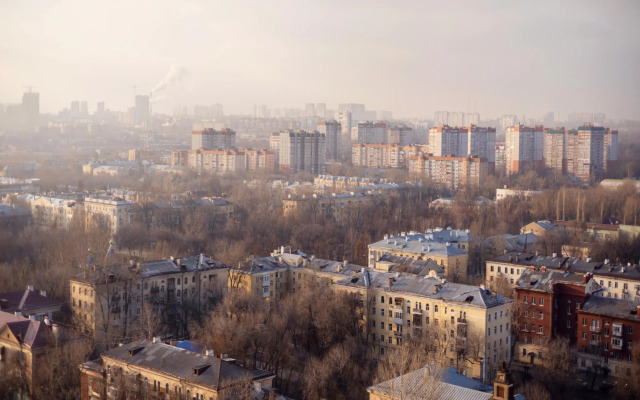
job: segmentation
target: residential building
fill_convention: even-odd
[[[410,173],[424,177],[439,185],[449,189],[456,189],[462,186],[468,185],[475,186],[481,185],[486,179],[488,175],[488,164],[486,159],[473,156],[458,157],[423,155],[410,156],[408,165]]]
[[[318,131],[297,131],[289,130],[280,132],[279,157],[279,169],[291,171],[291,173],[304,172],[315,174],[321,174],[325,172],[326,140],[326,136]]]
[[[112,266],[108,267],[90,266],[82,273],[70,279],[70,294],[73,319],[87,332],[93,333],[99,343],[109,340],[113,343],[131,337],[144,318],[152,317],[147,312],[160,319],[177,338],[184,335],[184,319],[192,320],[211,309],[215,300],[225,292],[229,272],[227,265],[201,255],[174,259],[167,259],[138,263],[128,266]]]
[[[504,174],[506,171],[506,147],[505,142],[496,142],[495,149],[495,173],[498,175]]]
[[[320,133],[325,135],[326,146],[326,152],[325,159],[334,161],[335,160],[339,160],[342,147],[341,144],[341,134],[342,128],[340,123],[334,120],[329,121],[325,121],[317,123],[317,129]]]
[[[22,197],[31,207],[32,217],[35,224],[39,225],[43,225],[60,228],[68,228],[74,215],[75,210],[82,207],[75,199],[56,198],[52,197],[35,195],[26,195]]]
[[[221,150],[236,148],[236,132],[230,129],[225,128],[223,129],[217,130],[210,128],[200,130],[194,130],[191,135],[192,141],[191,150]]]
[[[604,167],[605,171],[613,170],[617,167],[618,161],[618,131],[616,130],[606,129],[604,137]]]
[[[381,382],[367,388],[369,395],[369,400],[417,400],[424,399],[425,395],[429,398],[479,400],[491,400],[493,387],[470,378],[460,375],[454,367],[443,369],[433,366],[426,366],[419,369],[386,381]]]
[[[505,135],[505,153],[506,171],[507,175],[516,174],[527,169],[535,169],[543,166],[544,142],[544,131],[542,126],[527,127],[521,124],[507,128]]]
[[[0,293],[0,311],[8,313],[12,313],[26,317],[37,321],[44,322],[45,318],[52,322],[55,314],[56,319],[65,303],[48,298],[45,290],[35,291],[33,286],[29,285],[26,290]]]
[[[556,227],[551,221],[545,220],[540,221],[532,222],[520,228],[520,233],[523,234],[532,233],[540,237],[545,235],[546,233],[554,231]]]
[[[469,146],[468,141],[468,132],[463,128],[459,128],[446,125],[439,125],[429,130],[429,153],[435,156],[444,156],[448,155],[456,157],[463,157],[467,155],[467,151]]]
[[[609,260],[597,261],[587,257],[584,261],[579,258],[560,256],[556,253],[549,256],[538,254],[509,252],[487,261],[486,266],[486,285],[491,288],[496,289],[498,282],[502,279],[514,286],[522,274],[529,267],[543,268],[583,276],[589,276],[602,287],[602,296],[624,299],[640,300],[640,267],[636,265],[612,265]]]
[[[203,172],[225,173],[229,172],[244,171],[247,169],[246,158],[244,151],[234,149],[216,150],[204,150],[201,149],[189,151],[188,158],[188,167],[195,170]]]
[[[543,158],[544,166],[551,169],[556,173],[562,174],[566,172],[566,168],[565,161],[566,157],[565,128],[558,128],[556,129],[544,129],[544,147]]]
[[[366,113],[364,104],[348,103],[346,104],[339,104],[338,109],[338,113],[350,112],[352,124],[356,122],[365,120]]]
[[[354,144],[352,147],[352,161],[353,165],[362,166],[372,168],[406,168],[411,157],[423,154],[428,151],[428,146],[402,146],[386,144]]]
[[[567,169],[568,173],[573,175],[585,183],[589,182],[592,177],[600,181],[604,177],[605,167],[605,128],[592,125],[580,126],[577,130],[567,132],[566,144]]]
[[[258,149],[254,150],[246,149],[243,151],[246,157],[246,170],[270,170],[272,171],[276,169],[275,156],[275,152],[264,149]]]
[[[466,376],[485,381],[492,379],[499,365],[511,358],[509,317],[512,301],[506,298],[479,287],[455,283],[435,278],[384,272],[366,269],[334,284],[335,289],[358,295],[360,299],[362,329],[367,335],[369,344],[379,357],[383,357],[406,340],[424,340],[428,348],[432,350],[438,362],[448,366],[456,366]]]
[[[8,205],[0,203],[0,229],[8,231],[13,231],[21,229],[31,224],[32,215],[30,211],[16,205]]]
[[[320,195],[314,194],[310,196],[304,195],[296,197],[289,195],[288,198],[283,200],[283,213],[285,217],[298,214],[310,217],[329,217],[339,221],[343,221],[353,216],[363,209],[383,203],[388,201],[388,193],[371,191],[369,192],[353,192],[331,193],[331,195]]]
[[[359,144],[367,143],[368,144],[387,144],[387,123],[382,121],[374,122],[366,121],[368,122],[361,122],[352,128],[352,141]]]
[[[341,140],[343,143],[346,139],[350,139],[350,137],[352,126],[352,122],[351,113],[348,111],[344,111],[335,113],[335,118],[341,126]]]
[[[0,375],[3,381],[13,378],[26,382],[30,394],[39,381],[39,374],[43,368],[55,361],[51,358],[56,356],[51,350],[58,347],[62,351],[68,346],[72,346],[80,337],[69,332],[55,324],[47,317],[42,322],[34,319],[29,319],[17,314],[0,311]]]
[[[552,353],[545,353],[545,347],[550,339],[561,337],[567,337],[572,344],[576,344],[578,325],[578,312],[592,294],[600,292],[601,288],[589,275],[582,275],[569,272],[549,270],[544,267],[529,267],[524,270],[517,282],[515,290],[515,307],[518,311],[517,320],[517,338],[514,358],[523,363],[537,363],[548,357],[553,357]]]
[[[188,166],[189,154],[190,152],[186,150],[182,150],[180,151],[172,151],[171,154],[171,160],[170,165],[173,166],[187,167]]]
[[[368,266],[374,269],[378,268],[377,264],[385,254],[419,260],[433,260],[443,268],[445,277],[450,280],[458,281],[467,277],[468,252],[473,241],[468,231],[444,229],[429,230],[425,233],[411,232],[404,232],[396,236],[385,235],[384,239],[368,245]]]
[[[505,187],[496,189],[496,201],[503,200],[510,197],[515,197],[519,198],[528,199],[541,193],[543,191],[532,190],[508,189],[505,184]]]
[[[257,399],[266,399],[276,375],[264,370],[243,368],[235,359],[218,357],[211,351],[201,354],[161,342],[157,339],[149,340],[143,339],[116,347],[101,354],[101,359],[84,363],[79,367],[81,372],[81,400],[132,398],[173,398],[221,400],[232,395],[231,388],[240,384],[249,384],[241,381],[247,377],[250,381],[251,389]]]
[[[615,376],[631,375],[632,363],[638,363],[633,354],[633,348],[640,343],[640,301],[623,300],[597,296],[592,296],[577,310],[578,322],[577,342],[578,350],[578,369],[586,370],[608,369],[608,372]]]
[[[87,224],[94,224],[108,228],[113,234],[117,233],[120,228],[125,226],[130,225],[134,222],[134,218],[138,210],[135,203],[118,197],[98,196],[85,197],[84,204],[84,208],[87,220]]]
[[[412,128],[404,125],[399,125],[395,126],[388,126],[386,129],[386,143],[393,145],[408,146],[414,143],[413,141]]]
[[[135,95],[134,124],[139,125],[148,126],[149,122],[150,112],[150,99],[148,95]]]
[[[34,128],[38,126],[39,122],[40,111],[39,104],[39,93],[30,91],[23,93],[22,99],[22,107],[24,115],[26,119],[27,126],[30,128]]]

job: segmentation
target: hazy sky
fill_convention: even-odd
[[[365,103],[368,109],[394,111],[396,116],[432,117],[435,110],[470,110],[488,117],[509,113],[537,117],[545,112],[602,111],[614,118],[640,118],[640,1],[414,1],[238,1],[130,1],[21,1],[0,0],[0,102],[19,102],[25,85],[35,85],[40,93],[42,112],[56,112],[74,100],[88,100],[90,112],[103,100],[109,109],[123,110],[132,105],[133,85],[146,94],[163,79],[172,66],[185,68],[189,75],[164,91],[154,110],[170,112],[174,104],[224,104],[226,113],[247,113],[255,102],[273,107],[304,107],[305,102],[325,102],[330,109],[347,102]]]

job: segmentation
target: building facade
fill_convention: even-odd
[[[482,184],[487,178],[489,171],[488,163],[486,159],[470,156],[463,157],[443,156],[419,155],[409,158],[409,172],[416,175],[425,177],[435,183],[449,189],[456,189],[462,186],[467,185],[477,186]]]
[[[505,135],[505,149],[506,175],[516,174],[524,169],[534,169],[543,166],[544,140],[544,130],[542,126],[527,127],[523,125],[518,125],[507,128]]]
[[[279,146],[279,169],[290,171],[291,173],[304,172],[308,172],[314,174],[320,174],[325,172],[326,164],[326,136],[318,131],[293,131],[281,131],[279,137],[280,141]]]
[[[212,150],[216,149],[220,150],[236,148],[236,132],[230,129],[223,129],[217,130],[210,128],[209,129],[197,130],[192,131],[192,136],[191,134],[192,141],[191,150],[197,150],[201,149],[206,150]]]
[[[334,120],[329,121],[325,121],[317,123],[317,129],[320,133],[325,135],[326,146],[326,153],[325,158],[332,161],[339,160],[342,148],[341,143],[341,136],[342,128],[340,123]]]

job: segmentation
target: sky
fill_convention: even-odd
[[[102,100],[110,110],[124,110],[133,105],[134,85],[138,94],[148,94],[171,71],[178,72],[171,83],[155,94],[154,112],[170,112],[175,104],[223,104],[227,114],[249,113],[253,104],[302,108],[307,102],[324,103],[334,110],[339,103],[364,103],[368,109],[393,111],[396,117],[432,117],[436,110],[479,112],[484,119],[509,114],[540,117],[547,112],[605,112],[610,118],[640,118],[640,1],[405,1],[203,0],[166,1],[0,0],[0,103],[19,103],[26,86],[35,86],[40,95],[41,112],[57,112],[74,100],[88,100],[90,112]]]

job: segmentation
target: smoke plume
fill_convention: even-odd
[[[161,91],[174,84],[180,81],[188,75],[188,72],[186,68],[180,66],[176,66],[172,64],[169,71],[162,80],[150,91],[154,94]]]

